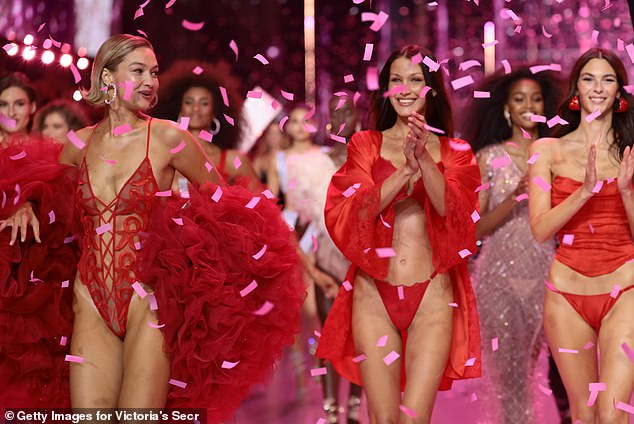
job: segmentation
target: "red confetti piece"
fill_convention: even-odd
[[[182,23],[183,28],[184,28],[190,31],[198,31],[202,29],[205,23],[205,21],[203,21],[196,23],[186,20],[188,19],[183,19],[181,25]]]

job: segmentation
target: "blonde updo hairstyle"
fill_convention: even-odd
[[[146,39],[142,37],[128,34],[119,34],[111,37],[104,42],[100,47],[93,62],[90,79],[91,83],[90,90],[81,92],[85,101],[94,106],[101,107],[105,106],[105,100],[108,95],[107,90],[104,90],[105,84],[102,79],[103,70],[107,69],[113,72],[129,53],[139,48],[147,48],[154,50],[152,44]]]

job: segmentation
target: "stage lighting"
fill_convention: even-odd
[[[43,64],[51,64],[55,59],[55,55],[52,51],[48,50],[46,50],[42,55],[41,59]]]
[[[24,44],[27,45],[31,45],[33,43],[34,39],[34,38],[31,34],[27,34],[24,38]]]
[[[86,56],[87,52],[87,51],[86,47],[80,47],[77,52],[78,56],[82,57]]]
[[[14,56],[18,53],[19,49],[17,44],[13,43],[10,43],[3,47],[9,56]]]
[[[23,58],[28,61],[34,58],[35,54],[35,50],[29,46],[27,46],[23,49],[22,56]]]
[[[80,57],[77,61],[77,68],[81,70],[87,69],[89,65],[89,61],[88,59],[84,57]]]
[[[80,91],[79,90],[75,90],[72,96],[75,101],[81,101],[83,97],[82,96]]]
[[[64,67],[68,67],[72,64],[73,60],[72,56],[70,54],[64,53],[60,58],[60,65]]]

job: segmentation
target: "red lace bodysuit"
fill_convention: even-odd
[[[148,124],[145,156],[114,198],[108,204],[97,197],[92,189],[86,155],[92,134],[88,141],[85,154],[80,167],[76,201],[80,212],[83,229],[83,250],[78,265],[78,269],[82,282],[86,285],[99,312],[112,331],[121,338],[125,335],[128,309],[133,291],[132,284],[137,281],[137,251],[139,242],[138,234],[147,228],[158,185],[154,177],[148,155],[151,120]]]

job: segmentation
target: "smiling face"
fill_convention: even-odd
[[[36,104],[31,101],[26,91],[19,87],[12,86],[7,88],[0,93],[0,112],[11,120],[15,120],[15,125],[6,125],[0,122],[0,128],[8,133],[27,133],[32,114],[35,112]]]
[[[581,106],[588,115],[598,109],[601,116],[612,112],[612,108],[619,92],[619,86],[615,70],[606,59],[599,58],[594,58],[589,61],[582,68],[576,85]]]
[[[189,125],[189,130],[195,130],[210,129],[214,115],[213,104],[213,98],[211,93],[207,88],[195,86],[186,90],[183,96],[181,104],[180,115],[181,116],[190,118]]]
[[[544,111],[544,104],[542,92],[540,86],[535,80],[529,79],[521,79],[512,84],[509,91],[509,96],[505,105],[505,110],[509,112],[512,125],[520,127],[526,130],[530,130],[536,127],[538,123],[530,120],[533,115],[543,115]]]
[[[124,57],[123,61],[117,66],[114,72],[104,68],[102,78],[105,84],[114,83],[117,87],[117,98],[119,103],[131,110],[146,110],[151,107],[157,95],[159,85],[158,78],[158,64],[153,50],[149,48],[143,47],[135,49]],[[108,97],[112,95],[109,90]]]
[[[422,91],[426,84],[422,69],[419,64],[414,64],[410,59],[403,57],[399,57],[391,63],[390,70],[389,82],[387,87],[388,91],[394,93],[389,96],[390,102],[399,117],[408,117],[414,112],[423,112],[425,104],[425,99],[420,97]]]

